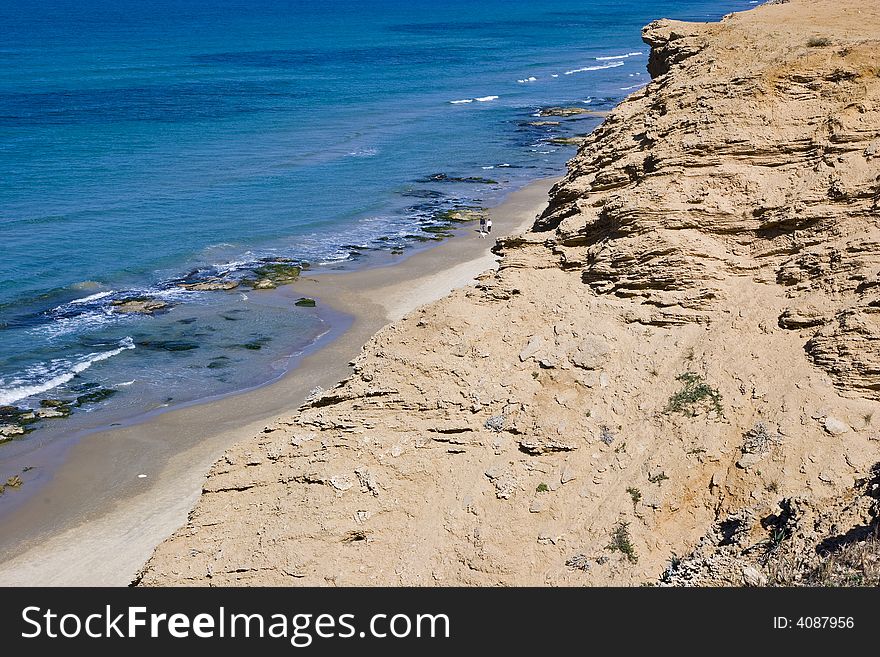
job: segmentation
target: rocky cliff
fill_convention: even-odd
[[[499,241],[500,269],[384,329],[365,346],[350,378],[231,450],[213,469],[186,526],[160,547],[141,575],[141,584],[556,585],[666,583],[753,584],[798,580],[794,567],[783,577],[771,556],[815,567],[829,553],[864,541],[876,527],[880,421],[880,142],[880,5],[849,0],[795,0],[768,4],[709,25],[660,20],[645,28],[653,82],[621,104],[580,148],[532,231]]]

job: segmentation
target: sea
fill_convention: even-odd
[[[640,27],[658,17],[708,21],[755,5],[744,0],[326,0],[2,0],[0,12],[0,415],[7,418],[54,403],[66,404],[71,417],[30,422],[27,432],[0,446],[0,458],[58,434],[93,429],[268,383],[295,366],[298,356],[320,346],[338,319],[321,306],[295,306],[290,299],[247,286],[267,267],[301,266],[311,272],[363,267],[424,250],[455,231],[449,211],[488,207],[535,179],[562,175],[575,147],[553,140],[589,133],[602,119],[587,113],[564,119],[539,116],[543,108],[558,106],[604,111],[649,82]],[[193,290],[191,284],[218,279],[246,282],[230,290]],[[120,312],[120,303],[132,300],[162,308],[149,314]]]

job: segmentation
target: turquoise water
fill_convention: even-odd
[[[592,117],[562,121],[560,126],[529,126],[540,107],[559,105],[607,109],[646,81],[647,48],[639,38],[640,26],[660,16],[707,21],[754,4],[740,0],[504,1],[425,0],[315,3],[296,0],[43,0],[5,0],[0,6],[0,301],[0,406],[36,407],[43,398],[70,400],[102,390],[75,409],[74,417],[97,426],[113,418],[253,386],[273,378],[329,328],[327,315],[245,287],[226,292],[193,292],[179,286],[220,274],[247,279],[261,260],[307,262],[313,269],[361,266],[373,251],[407,251],[425,244],[448,208],[488,206],[534,178],[561,174],[573,150],[548,140],[590,131],[599,120]],[[166,311],[150,316],[119,314],[111,303],[135,295],[167,302]]]

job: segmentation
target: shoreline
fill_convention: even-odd
[[[522,232],[530,227],[536,214],[545,208],[554,179],[539,179],[508,195],[500,205],[489,209],[496,230],[492,238],[480,239],[468,228],[434,247],[417,252],[402,261],[353,271],[327,272],[307,276],[276,291],[293,299],[305,295],[316,299],[320,305],[352,318],[350,324],[333,329],[323,345],[299,359],[299,364],[276,381],[250,390],[164,412],[143,422],[90,434],[69,448],[63,462],[47,484],[3,519],[5,525],[16,527],[16,536],[0,538],[0,586],[25,585],[128,585],[159,543],[182,525],[199,496],[207,469],[232,445],[255,434],[272,418],[294,411],[315,386],[328,388],[350,375],[349,363],[374,333],[421,305],[440,299],[454,289],[470,284],[478,274],[494,267],[498,259],[490,251],[496,236]]]

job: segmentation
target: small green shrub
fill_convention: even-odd
[[[707,403],[719,416],[723,415],[723,408],[721,404],[721,396],[718,390],[709,386],[704,377],[693,372],[684,372],[675,379],[683,383],[683,388],[671,396],[664,411],[694,416],[698,405]]]
[[[541,493],[548,492],[549,488],[547,484],[545,483],[540,483],[536,488],[536,492]]]
[[[611,535],[611,543],[605,548],[613,552],[620,552],[633,564],[638,563],[638,556],[630,536],[628,528],[629,523],[625,522],[619,522],[615,527]]]
[[[630,494],[632,501],[634,509],[642,498],[641,492],[638,488],[632,487],[628,487],[626,491]]]

